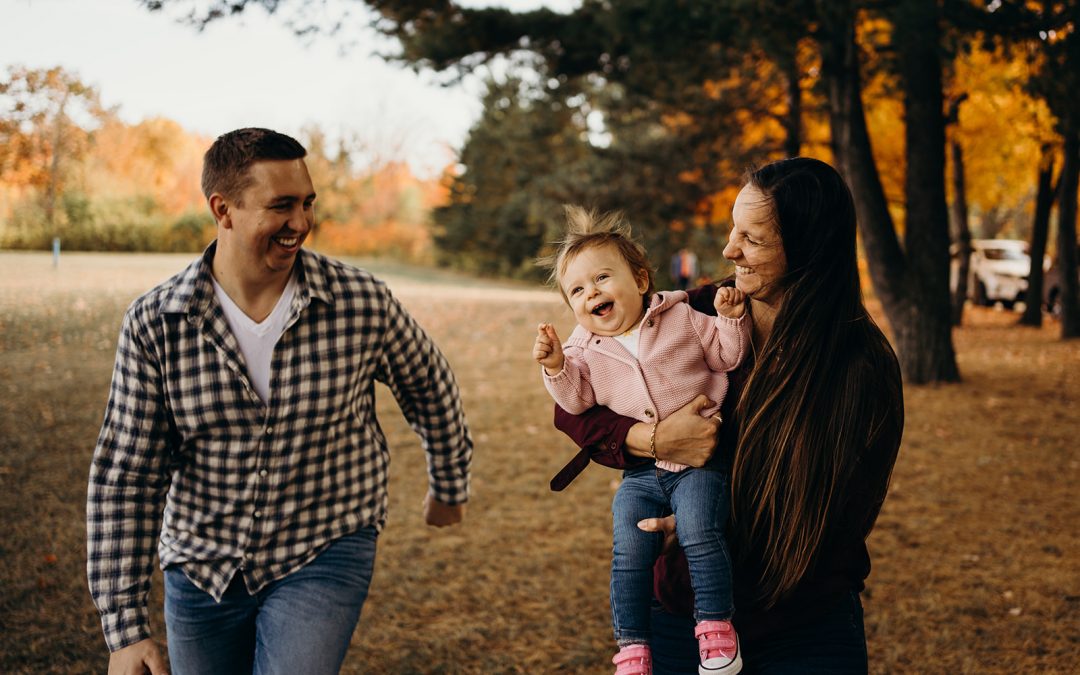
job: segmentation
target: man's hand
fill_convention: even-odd
[[[157,644],[152,639],[148,638],[122,648],[112,653],[109,660],[108,675],[144,675],[148,673],[152,675],[168,675],[168,668]]]
[[[559,337],[554,327],[547,323],[540,323],[538,327],[538,335],[534,344],[533,355],[534,359],[544,367],[546,373],[550,376],[556,375],[562,370],[564,363],[564,357]]]
[[[429,492],[425,497],[423,504],[423,511],[426,524],[436,527],[444,527],[460,523],[463,519],[466,506],[464,503],[456,505],[448,505],[438,501]]]
[[[736,319],[742,317],[745,312],[745,293],[733,287],[720,287],[714,298],[714,307],[719,315],[729,318]]]
[[[717,432],[721,421],[718,415],[708,418],[701,417],[700,411],[714,404],[704,395],[698,395],[689,403],[658,423],[656,430],[655,446],[660,459],[695,467],[702,467],[711,458],[716,444]]]
[[[664,534],[664,541],[662,546],[661,553],[666,553],[670,550],[678,545],[675,516],[671,515],[663,518],[649,518],[641,520],[637,524],[638,528],[647,532],[660,532]]]

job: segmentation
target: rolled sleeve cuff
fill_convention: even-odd
[[[621,469],[637,465],[648,461],[625,452],[625,440],[631,427],[637,424],[637,419],[621,417],[612,422],[608,437],[588,447],[592,461],[611,468]]]
[[[608,467],[619,469],[637,465],[646,461],[624,452],[625,439],[630,429],[637,423],[635,419],[618,415],[603,407],[595,407],[580,415],[573,415],[556,405],[554,411],[554,423],[557,428],[572,439],[579,447],[587,449],[593,461]]]
[[[546,368],[541,365],[540,370],[543,379],[550,382],[560,382],[565,381],[568,377],[565,361],[563,366],[556,374],[552,375],[548,374]]]
[[[744,314],[736,318],[718,315],[714,318],[716,325],[721,328],[727,327],[738,328],[747,322],[747,313],[744,312]]]
[[[102,626],[106,642],[111,653],[123,648],[150,637],[149,620],[149,613],[146,607],[140,608],[126,608],[113,612],[108,612],[101,615]]]
[[[432,496],[438,501],[447,505],[458,505],[468,501],[470,489],[470,478],[468,474],[460,475],[436,475],[431,476],[429,482],[429,489]]]

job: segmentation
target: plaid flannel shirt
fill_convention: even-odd
[[[147,601],[156,540],[161,566],[179,565],[193,583],[219,600],[239,569],[250,593],[304,566],[337,538],[372,524],[380,529],[386,519],[388,448],[374,412],[375,380],[387,384],[427,453],[430,491],[441,503],[460,504],[468,498],[472,446],[453,374],[442,354],[382,283],[368,273],[304,250],[299,255],[300,282],[284,332],[274,350],[270,401],[262,402],[252,387],[236,342],[210,284],[213,243],[201,257],[179,274],[136,300],[126,312],[120,334],[110,395],[91,467],[87,502],[88,582],[111,651],[149,637]]]

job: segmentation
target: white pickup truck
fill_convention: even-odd
[[[991,306],[999,302],[1007,309],[1012,309],[1015,303],[1023,301],[1028,287],[1028,280],[1031,265],[1028,242],[1021,240],[997,239],[978,239],[972,241],[972,249],[967,288],[969,298],[978,305]],[[954,284],[960,261],[954,257],[952,273]]]

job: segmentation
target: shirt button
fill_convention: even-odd
[[[268,475],[268,471],[264,469],[258,472],[260,477],[265,477]]]
[[[654,414],[652,410],[646,409],[644,412],[645,416],[649,418],[653,418]]]
[[[262,512],[258,510],[256,510],[253,515],[254,515],[255,518],[259,518],[262,516]]]
[[[244,554],[245,559],[251,560],[253,558],[253,554],[249,552]]]
[[[272,435],[273,431],[273,427],[269,426],[265,428],[265,434],[269,436],[270,435]]]
[[[652,319],[648,319],[646,322],[646,326],[648,327],[652,327],[653,325],[653,321]]]

